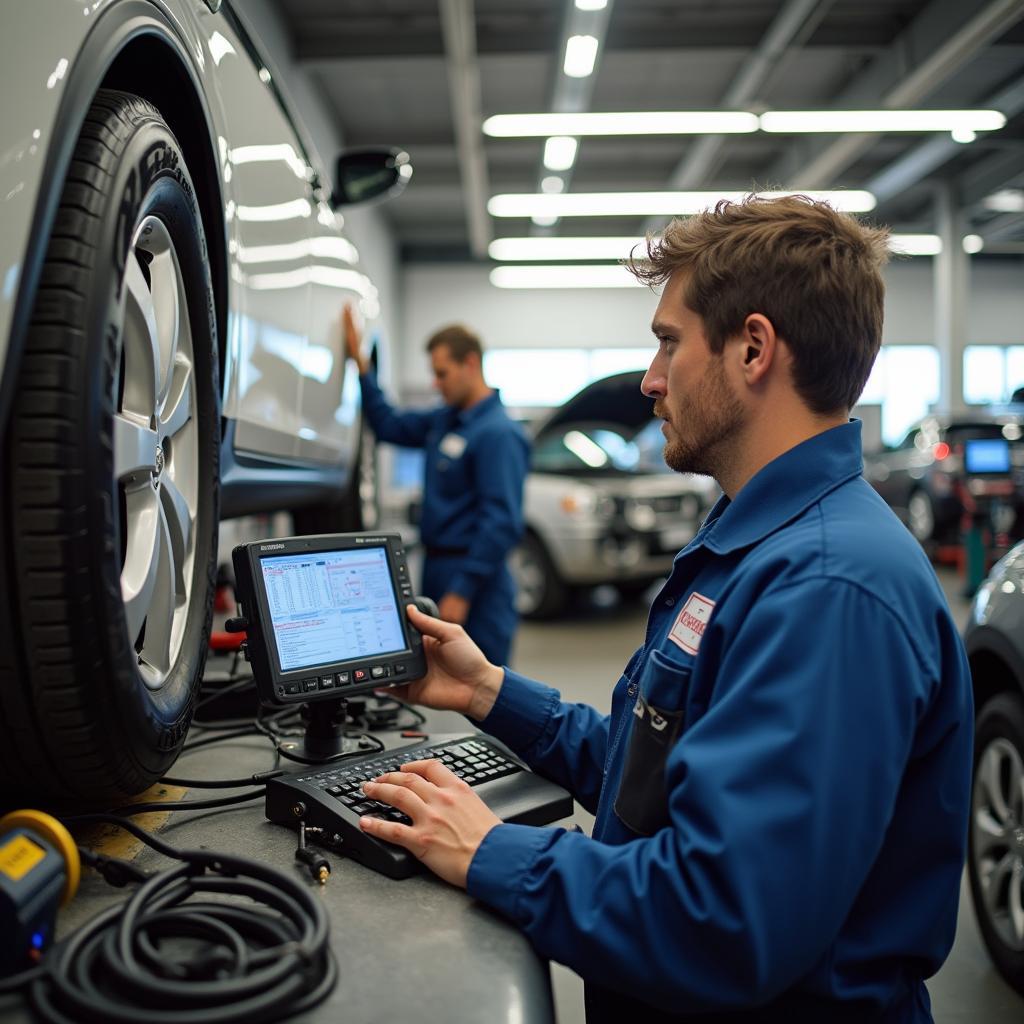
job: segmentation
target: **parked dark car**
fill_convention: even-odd
[[[999,971],[1011,985],[1024,995],[1024,544],[1018,544],[994,568],[974,599],[965,639],[972,674],[975,703],[975,736],[974,777],[970,818],[968,871],[971,890],[981,935]]]
[[[664,442],[659,420],[653,419],[653,402],[639,391],[643,373],[631,370],[593,382],[542,421],[534,433],[533,455],[524,495],[526,536],[509,563],[518,584],[518,610],[528,618],[546,618],[563,610],[573,592],[603,584],[613,584],[624,597],[636,596],[670,571],[674,555],[691,539],[719,493],[712,479],[669,471],[662,457]]]
[[[921,543],[956,541],[966,506],[984,504],[996,530],[1019,540],[1024,534],[1024,417],[1017,415],[978,415],[954,419],[930,416],[914,426],[897,446],[864,456],[864,476],[904,521]]]

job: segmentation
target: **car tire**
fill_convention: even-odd
[[[926,545],[934,539],[936,523],[935,518],[934,505],[929,495],[925,490],[918,488],[909,495],[907,506],[907,525],[913,535],[922,545]]]
[[[215,580],[219,489],[219,434],[217,337],[208,256],[196,194],[177,141],[157,110],[138,96],[104,89],[98,93],[85,119],[60,196],[21,361],[6,456],[9,478],[10,547],[17,589],[11,612],[22,641],[22,678],[0,695],[4,722],[17,741],[0,746],[0,785],[27,802],[105,804],[145,790],[172,765],[185,739],[208,648]]]
[[[1024,886],[1024,699],[1013,693],[1001,693],[988,701],[981,709],[976,721],[974,773],[969,834],[968,873],[976,916],[984,942],[999,972],[1019,992],[1024,993]]]
[[[535,534],[527,533],[520,545],[510,554],[509,567],[516,585],[516,609],[524,619],[544,619],[553,617],[564,610],[569,598],[569,589],[560,578],[543,544]]]

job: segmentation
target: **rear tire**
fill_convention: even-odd
[[[21,363],[9,441],[11,545],[25,669],[14,692],[0,693],[3,718],[32,743],[34,758],[20,757],[0,745],[0,785],[21,800],[99,803],[122,799],[147,788],[172,765],[184,740],[205,661],[212,615],[218,519],[219,458],[218,373],[213,295],[200,212],[179,145],[154,106],[131,94],[102,90],[86,116],[60,199]]]
[[[975,911],[982,937],[996,967],[1011,986],[1024,995],[1024,699],[1014,693],[1002,693],[988,701],[982,708],[976,723],[974,775],[969,833],[968,874]]]

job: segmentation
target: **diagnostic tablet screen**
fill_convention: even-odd
[[[282,672],[402,651],[407,648],[385,547],[363,547],[355,549],[287,555],[260,559],[262,574]]]
[[[1007,440],[996,438],[986,438],[982,439],[970,439],[965,442],[964,453],[966,472],[973,474],[998,473],[1009,473],[1011,466],[1009,445]]]

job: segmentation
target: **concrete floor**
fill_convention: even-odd
[[[644,600],[621,606],[612,595],[599,590],[592,601],[581,601],[569,616],[555,622],[525,623],[519,631],[514,652],[514,668],[558,688],[566,700],[587,702],[601,709],[608,709],[611,689],[633,650],[643,642],[647,606]],[[1004,983],[991,964],[979,936],[965,881],[962,887],[958,929],[952,953],[939,973],[928,983],[936,1024],[1020,1024],[1024,1017],[1024,1000]],[[574,973],[559,965],[551,965],[558,1024],[583,1024],[582,982]],[[940,578],[959,624],[965,623],[969,604],[958,595],[962,583],[952,571],[940,570]],[[580,808],[576,819],[587,830],[593,819]]]

